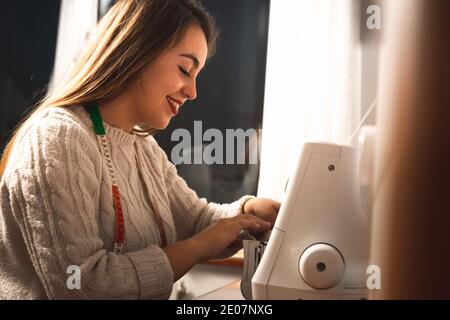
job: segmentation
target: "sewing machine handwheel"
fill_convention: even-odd
[[[328,289],[334,286],[341,281],[344,275],[345,267],[345,262],[340,252],[334,247],[330,245],[322,243],[318,243],[310,246],[304,251],[299,260],[299,268],[300,274],[304,281],[314,289]]]

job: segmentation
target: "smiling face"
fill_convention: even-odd
[[[172,117],[178,114],[180,107],[188,100],[193,100],[197,98],[196,83],[196,79],[199,73],[204,68],[208,53],[207,41],[201,27],[193,26],[188,28],[184,36],[179,43],[165,50],[148,66],[143,71],[140,79],[133,88],[134,103],[130,108],[133,113],[133,118],[140,124],[144,123],[153,128],[161,130],[167,127]]]

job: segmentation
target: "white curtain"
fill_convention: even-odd
[[[281,201],[286,182],[297,160],[303,143],[307,141],[321,141],[345,144],[360,120],[361,76],[361,44],[359,38],[360,19],[359,0],[272,0],[271,4],[264,113],[261,152],[261,166],[258,190],[258,196],[272,198]]]
[[[87,41],[89,36],[96,26],[98,17],[98,0],[62,0],[61,5],[56,54],[55,63],[52,79],[52,85],[61,81],[66,73],[71,68]]]

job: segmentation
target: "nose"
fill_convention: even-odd
[[[196,81],[195,79],[185,85],[183,92],[187,99],[191,100],[195,100],[197,97]]]

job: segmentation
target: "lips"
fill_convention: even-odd
[[[178,100],[168,96],[167,99],[169,106],[173,114],[176,115],[178,114],[178,111],[180,107],[182,104],[182,102]]]

